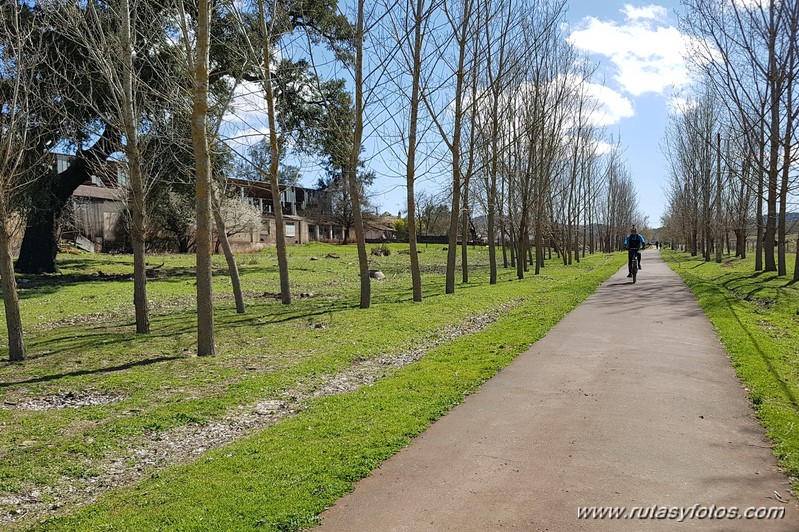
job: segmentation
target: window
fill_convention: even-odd
[[[288,222],[286,223],[285,224],[285,236],[288,238],[293,238],[296,236],[295,229],[295,224],[292,222]]]
[[[63,154],[56,154],[56,167],[57,173],[63,172],[69,167],[70,161],[70,156]]]
[[[119,186],[123,187],[127,187],[129,184],[129,177],[126,169],[120,165],[117,169],[117,182]]]

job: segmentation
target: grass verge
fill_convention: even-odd
[[[357,309],[358,281],[354,247],[314,244],[290,249],[292,293],[308,295],[285,307],[274,299],[278,275],[272,250],[240,258],[248,314],[236,315],[221,262],[215,263],[218,356],[200,359],[192,355],[195,338],[191,257],[163,256],[150,258],[157,275],[148,283],[153,311],[151,336],[133,335],[129,257],[75,256],[61,262],[62,276],[30,277],[24,285],[22,309],[31,359],[21,364],[0,363],[0,513],[15,511],[25,499],[69,513],[75,500],[61,497],[65,487],[87,500],[104,491],[95,489],[110,461],[142,470],[147,479],[128,488],[109,491],[97,503],[36,526],[45,529],[101,530],[214,529],[295,529],[312,524],[318,512],[398,449],[544,333],[621,266],[625,257],[597,255],[568,267],[551,260],[542,274],[518,282],[510,270],[501,270],[498,285],[487,285],[487,252],[479,248],[470,251],[472,283],[458,285],[455,295],[443,296],[443,249],[426,248],[421,258],[426,300],[412,305],[407,260],[402,246],[394,246],[391,257],[372,258],[372,266],[382,269],[388,278],[373,285],[373,308]],[[135,452],[142,444],[164,437],[176,429],[207,426],[258,401],[282,397],[296,389],[315,385],[362,361],[420,346],[435,345],[421,361],[389,374],[374,385],[352,393],[309,400],[300,413],[247,438],[207,453],[191,463],[166,469],[138,462]],[[485,313],[498,313],[500,320],[475,334],[436,344],[441,331]],[[111,402],[52,408],[52,402],[99,397]],[[31,526],[33,515],[12,520],[12,526]]]
[[[775,272],[754,272],[754,258],[743,260],[726,257],[721,264],[705,262],[700,258],[664,249],[662,256],[673,270],[681,276],[697,297],[702,308],[714,326],[730,357],[738,375],[749,391],[749,396],[769,438],[774,442],[774,452],[781,466],[792,479],[795,491],[799,491],[799,286],[791,282],[792,268],[786,277],[777,277]]]

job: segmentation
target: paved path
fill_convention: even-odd
[[[544,337],[459,406],[360,483],[323,516],[322,530],[371,531],[482,531],[511,529],[533,531],[689,529],[693,530],[799,530],[799,508],[788,493],[789,483],[780,471],[724,351],[688,288],[662,261],[655,250],[647,251],[637,285],[630,284],[624,267]],[[713,520],[667,521],[577,520],[579,506],[695,506],[788,507],[784,520]]]

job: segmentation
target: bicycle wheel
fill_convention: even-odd
[[[634,258],[631,269],[632,271],[632,281],[634,285],[636,283],[638,270],[637,262]]]

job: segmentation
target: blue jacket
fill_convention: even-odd
[[[638,237],[640,238],[640,248],[638,249],[642,249],[646,246],[646,242],[644,237],[642,234],[638,233]],[[624,241],[624,245],[627,249],[630,236],[629,234]]]

